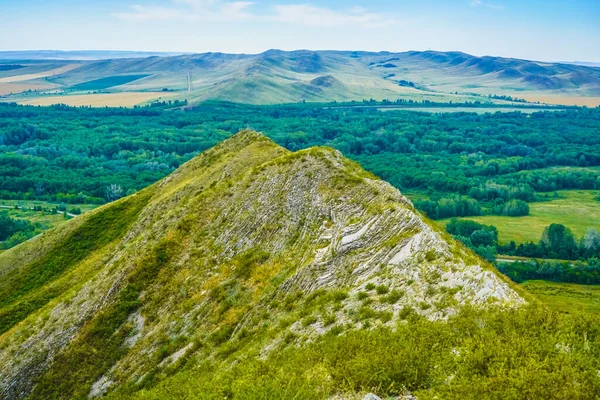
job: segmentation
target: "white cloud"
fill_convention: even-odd
[[[194,0],[172,0],[172,5],[168,7],[161,7],[137,5],[131,6],[129,11],[113,13],[114,17],[131,22],[136,22],[176,20],[230,21],[244,19],[300,25],[328,27],[336,27],[348,25],[366,27],[379,26],[391,24],[392,20],[379,14],[369,12],[361,7],[356,7],[346,10],[336,10],[309,4],[275,5],[268,12],[260,14],[251,11],[251,6],[256,3],[248,1]]]
[[[343,25],[370,26],[385,25],[394,22],[390,19],[387,19],[378,14],[368,12],[362,8],[354,8],[346,11],[340,10],[341,11],[316,6],[309,4],[298,4],[294,5],[278,5],[274,6],[274,14],[268,17],[271,20],[279,22],[312,26],[334,27]]]
[[[505,8],[505,6],[501,4],[498,4],[480,0],[470,0],[470,5],[474,7],[478,7],[481,6],[489,8],[496,10],[500,10]]]
[[[254,3],[247,1],[221,2],[217,0],[174,0],[174,5],[170,7],[162,7],[135,5],[131,6],[129,12],[112,13],[114,17],[131,22],[161,21],[172,20],[192,21],[207,20],[219,21],[226,20],[235,20],[252,16],[244,11]]]
[[[255,3],[247,1],[237,1],[233,2],[226,3],[222,6],[220,11],[223,15],[228,16],[240,18],[245,18],[252,17],[252,14],[245,11]]]
[[[114,13],[112,15],[120,19],[133,22],[143,22],[153,20],[170,20],[185,17],[178,9],[173,8],[159,7],[154,6],[132,5],[130,12]]]

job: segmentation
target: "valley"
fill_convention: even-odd
[[[145,0],[125,1],[0,1],[3,25],[0,37],[0,400],[600,400],[600,11],[598,0],[559,1],[517,0],[329,1]]]
[[[370,391],[382,396],[415,396],[419,399],[500,396],[515,390],[532,398],[585,397],[600,388],[596,372],[600,316],[600,252],[599,109],[569,106],[550,106],[489,97],[464,103],[416,102],[409,96],[396,101],[364,101],[257,105],[218,101],[196,103],[178,100],[177,92],[117,91],[113,88],[142,83],[149,76],[133,73],[122,78],[100,77],[82,83],[88,89],[107,93],[38,95],[22,94],[29,105],[0,102],[0,397],[14,399],[108,398],[113,399],[248,398],[362,398]],[[316,83],[337,85],[334,79],[320,79]]]

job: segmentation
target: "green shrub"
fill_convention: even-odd
[[[408,318],[409,316],[415,312],[413,308],[409,306],[404,306],[400,311],[398,315],[400,320],[404,320]]]
[[[401,298],[405,295],[404,291],[400,290],[394,289],[386,296],[381,300],[390,304],[394,304],[398,302],[400,298]]]
[[[367,298],[370,296],[365,292],[361,292],[363,291],[359,292],[358,291],[357,298],[358,300],[362,300]]]
[[[400,396],[406,388],[419,399],[485,399],[517,398],[540,399],[592,399],[600,390],[600,380],[597,375],[598,355],[600,351],[600,317],[596,315],[559,314],[535,306],[509,312],[464,309],[446,321],[432,321],[422,318],[399,324],[395,327],[344,331],[342,326],[336,325],[326,334],[309,343],[272,352],[264,360],[257,357],[243,358],[227,366],[217,360],[206,359],[193,368],[159,382],[152,388],[132,394],[114,393],[109,399],[175,400],[180,398],[291,399],[326,399],[340,393],[357,393],[372,392],[383,398]],[[568,353],[557,349],[557,343],[569,349]],[[285,338],[292,343],[294,335]]]
[[[313,315],[311,315],[303,319],[302,323],[304,327],[307,327],[317,322],[317,317]]]
[[[380,285],[376,287],[376,290],[377,294],[382,295],[387,294],[389,291],[389,287],[388,287],[384,285]]]

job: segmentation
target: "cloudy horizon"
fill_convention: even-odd
[[[334,0],[314,2],[279,0],[234,1],[216,0],[170,0],[160,1],[144,0],[95,2],[68,0],[28,1],[0,0],[0,10],[10,17],[4,25],[4,31],[12,33],[0,36],[0,51],[19,50],[121,50],[125,51],[259,53],[269,49],[354,50],[395,52],[413,50],[460,51],[478,56],[487,55],[547,61],[577,61],[600,62],[600,4],[595,1],[525,0],[385,1],[346,1]]]

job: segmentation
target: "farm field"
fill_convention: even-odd
[[[4,83],[0,82],[0,96],[9,94],[14,93],[19,93],[24,92],[29,90],[36,91],[43,91],[52,89],[57,86],[50,83],[32,82],[24,82]]]
[[[596,313],[600,312],[600,285],[585,285],[566,283],[560,283],[537,280],[524,282],[521,286],[531,293],[550,308],[554,310],[566,312],[582,312]]]
[[[549,104],[568,105],[576,105],[581,106],[596,107],[600,105],[600,97],[594,96],[596,97],[572,96],[556,94],[528,94],[524,96],[527,100],[531,102],[537,102]]]
[[[66,221],[62,213],[57,214],[43,211],[35,211],[30,208],[37,206],[44,208],[52,208],[56,207],[60,204],[41,201],[6,200],[0,200],[0,212],[8,212],[8,215],[13,218],[27,220],[33,223],[37,222],[54,227],[60,225]],[[84,213],[98,207],[98,205],[88,204],[68,204],[66,209],[79,208]],[[14,208],[17,205],[19,209]]]
[[[582,237],[588,228],[594,228],[600,231],[600,202],[593,199],[600,194],[600,191],[571,190],[558,192],[560,198],[549,201],[530,203],[530,215],[521,217],[511,217],[491,215],[485,216],[467,217],[463,219],[473,220],[483,224],[496,226],[498,230],[500,243],[507,243],[513,240],[518,243],[522,243],[530,241],[538,242],[543,232],[544,228],[553,223],[562,224],[570,228],[578,240]],[[444,226],[450,221],[447,219],[435,221]]]
[[[117,106],[130,107],[157,99],[165,100],[172,96],[158,92],[122,92],[118,93],[94,94],[88,94],[65,96],[56,96],[40,97],[32,99],[20,100],[15,101],[20,104],[46,106],[56,104],[64,104],[72,106],[111,107],[119,107]]]
[[[30,80],[48,77],[60,74],[79,68],[82,64],[68,64],[63,66],[53,69],[37,73],[31,74],[14,75],[2,78],[0,78],[0,83],[7,83],[22,82]]]
[[[148,76],[150,76],[146,74],[141,74],[137,75],[112,76],[89,81],[76,85],[72,86],[69,90],[80,90],[84,91],[89,90],[93,91],[96,90],[101,90],[117,86],[123,85]]]

